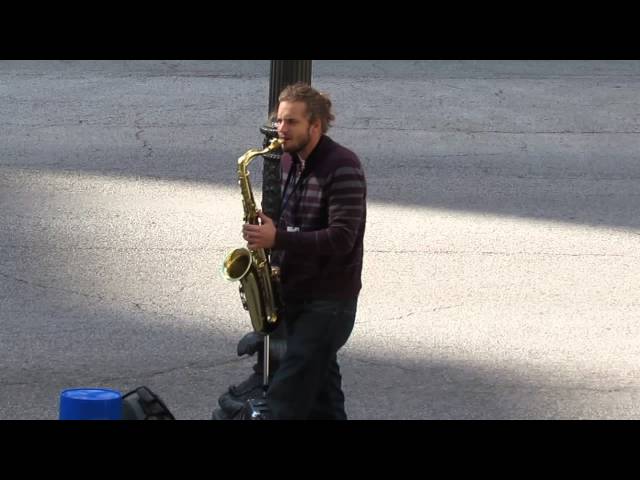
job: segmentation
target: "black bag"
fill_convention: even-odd
[[[123,411],[122,416],[122,420],[175,420],[175,418],[161,398],[145,386],[141,386],[125,394],[122,398]]]

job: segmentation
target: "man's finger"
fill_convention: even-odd
[[[258,213],[259,218],[262,220],[263,224],[267,222],[271,222],[272,221],[270,217],[269,217],[260,210]]]

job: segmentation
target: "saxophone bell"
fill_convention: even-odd
[[[236,248],[227,254],[222,265],[222,273],[225,279],[229,281],[238,281],[245,277],[245,276],[252,266],[252,259],[251,252],[245,248]]]

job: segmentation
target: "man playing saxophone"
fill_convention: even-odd
[[[242,234],[250,249],[272,249],[271,263],[280,268],[280,288],[283,305],[281,315],[286,324],[287,338],[286,353],[269,386],[266,397],[270,419],[346,419],[342,381],[336,354],[349,338],[354,326],[358,296],[362,286],[361,279],[366,213],[366,181],[360,160],[353,152],[334,141],[326,134],[334,118],[331,99],[304,83],[287,86],[280,94],[276,117],[278,136],[283,140],[281,216],[277,225],[260,211],[261,224],[244,224]]]

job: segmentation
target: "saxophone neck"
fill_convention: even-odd
[[[267,147],[261,150],[255,149],[250,149],[238,159],[238,180],[243,197],[243,205],[245,213],[245,223],[258,224],[256,206],[249,178],[248,165],[257,157],[263,155],[279,148],[284,142],[278,138],[274,138]]]
[[[279,138],[274,138],[266,148],[260,150],[256,149],[250,149],[243,155],[238,159],[238,163],[239,169],[243,169],[246,170],[251,162],[257,157],[271,152],[279,148],[285,142]]]

